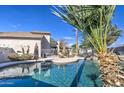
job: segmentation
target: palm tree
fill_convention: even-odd
[[[118,29],[116,25],[113,26],[111,25],[109,33],[107,33],[107,46],[109,46],[113,44],[121,34],[122,30]],[[87,51],[87,48],[91,48],[92,50],[92,56],[93,54],[93,47],[91,43],[89,42],[87,37],[85,37],[80,46],[81,48],[85,48]]]
[[[99,61],[101,76],[100,76],[104,83],[104,86],[119,86],[123,85],[124,80],[121,78],[120,73],[120,69],[118,68],[118,64],[117,62],[119,61],[117,56],[111,51],[108,51],[107,46],[108,39],[107,38],[111,30],[111,19],[113,15],[114,11],[116,7],[116,6],[111,5],[109,6],[84,6],[80,5],[82,6],[60,6],[54,7],[53,13],[57,16],[61,18],[69,24],[73,26],[79,30],[80,31],[84,33],[88,40],[92,45],[96,51],[97,52],[97,56],[99,60]]]
[[[118,29],[119,28],[115,25],[113,26],[112,27],[111,25],[110,30],[107,36],[107,45],[109,46],[115,42],[118,38],[120,35],[121,37],[122,30]]]
[[[76,38],[75,36],[76,40],[76,56],[80,55],[79,54],[78,41],[78,30],[76,29],[75,31],[76,35],[75,33]]]

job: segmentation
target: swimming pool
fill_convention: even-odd
[[[97,87],[102,86],[102,82],[99,77],[98,65],[94,62],[88,61],[80,60],[77,62],[60,65],[54,64],[51,62],[32,63],[20,64],[6,67],[2,68],[0,68],[0,87],[95,87],[93,86]]]

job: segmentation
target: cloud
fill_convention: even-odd
[[[17,28],[21,26],[21,24],[11,24],[10,26],[13,28]]]
[[[69,40],[74,40],[74,38],[70,37],[64,37],[64,39]]]

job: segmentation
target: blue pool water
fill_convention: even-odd
[[[0,87],[97,87],[102,86],[102,82],[99,77],[98,65],[94,62],[88,61],[79,60],[78,62],[61,65],[57,65],[52,63],[53,62],[49,62],[43,63],[44,62],[38,63],[33,63],[21,64],[15,65],[8,67],[0,68]]]

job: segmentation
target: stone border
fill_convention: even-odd
[[[1,68],[13,65],[20,64],[29,63],[42,62],[50,61],[54,63],[52,64],[56,64],[60,65],[69,63],[73,63],[77,61],[83,59],[81,60],[85,59],[81,57],[76,57],[72,58],[47,58],[39,59],[36,61],[37,60],[32,60],[18,61],[13,61],[2,63],[0,63],[0,68]]]

